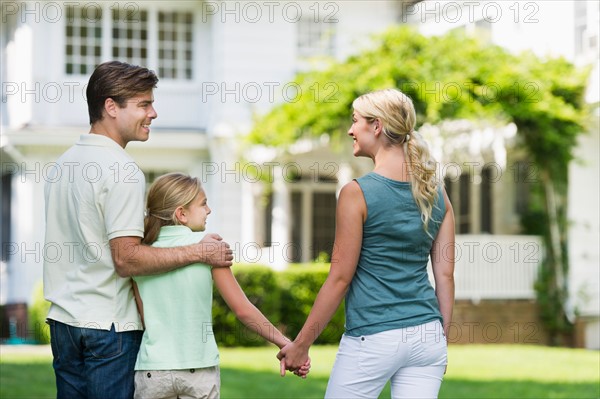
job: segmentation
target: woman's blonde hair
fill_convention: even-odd
[[[407,158],[413,196],[421,212],[421,218],[426,232],[428,224],[431,219],[433,207],[438,197],[438,190],[440,183],[436,171],[436,164],[431,155],[427,144],[421,135],[414,129],[416,122],[416,113],[412,101],[408,96],[396,89],[386,89],[365,94],[355,99],[353,103],[353,109],[370,123],[378,119],[382,125],[382,131],[386,139],[387,145],[402,145]]]
[[[200,182],[198,179],[182,173],[175,172],[163,175],[156,179],[149,189],[147,200],[146,216],[144,222],[144,237],[142,242],[149,245],[153,243],[158,237],[161,227],[166,226],[179,224],[175,212],[178,207],[186,207],[195,199],[202,189]]]

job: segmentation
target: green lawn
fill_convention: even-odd
[[[561,398],[567,399],[590,398],[600,398],[600,352],[572,349],[517,345],[450,345],[448,371],[441,389],[440,398]],[[318,346],[311,350],[312,368],[308,379],[303,380],[290,374],[283,378],[278,375],[279,365],[275,357],[276,351],[274,347],[255,348],[221,348],[222,398],[322,398],[337,348],[333,346]],[[0,357],[0,398],[52,398],[55,394],[51,358],[46,355],[18,355],[3,351]],[[380,397],[390,397],[389,386]]]

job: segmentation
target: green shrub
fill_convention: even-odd
[[[243,291],[252,303],[277,327],[290,338],[294,339],[302,327],[314,303],[316,296],[328,275],[329,264],[312,264],[292,265],[284,272],[277,272],[266,266],[258,265],[235,265],[232,270]],[[227,346],[261,346],[266,344],[265,340],[256,333],[246,328],[229,308],[215,287],[213,295],[213,329],[218,345]],[[28,310],[29,316],[29,331],[35,331],[34,339],[37,343],[46,344],[50,342],[49,328],[45,321],[50,303],[44,299],[42,282],[35,285],[31,306]],[[342,304],[316,342],[320,344],[338,344],[344,329],[344,313]]]
[[[49,327],[45,321],[51,303],[45,300],[43,292],[43,285],[41,281],[35,285],[31,304],[28,308],[28,325],[29,323],[28,331],[33,332],[33,336],[28,338],[32,339],[37,343],[42,344],[46,344],[50,343],[50,336]]]
[[[274,325],[278,326],[280,319],[280,292],[275,271],[268,267],[259,265],[235,265],[232,270],[243,291],[249,299]],[[213,330],[217,343],[224,346],[258,346],[265,345],[266,341],[255,332],[248,329],[240,322],[229,308],[219,293],[215,285],[213,297]]]
[[[329,264],[316,264],[307,264],[295,265],[280,273],[281,301],[281,310],[282,324],[286,335],[292,339],[294,339],[302,327],[308,316],[320,289],[327,277],[329,270]],[[344,330],[344,325],[345,319],[343,301],[342,304],[336,312],[328,325],[315,342],[321,344],[338,344]]]

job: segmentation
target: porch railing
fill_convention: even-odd
[[[534,285],[543,255],[543,250],[541,238],[537,236],[505,235],[457,235],[455,251],[455,277],[456,299],[468,299],[476,302],[483,299],[535,299]]]

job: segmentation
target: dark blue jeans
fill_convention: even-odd
[[[57,399],[74,399],[78,398],[99,399],[132,399],[134,391],[134,368],[142,336],[142,331],[134,331],[116,332],[113,324],[111,331],[70,326],[53,320],[48,320],[51,334],[51,345],[53,356],[53,365],[56,377]]]

